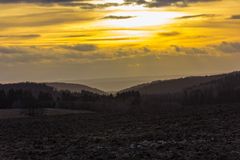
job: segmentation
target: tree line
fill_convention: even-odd
[[[37,90],[31,90],[30,88],[26,89],[16,89],[10,88],[12,89],[0,89],[0,108],[19,108],[26,109],[32,112],[35,110],[40,110],[46,108],[53,108],[76,109],[82,109],[96,111],[102,111],[127,110],[131,106],[135,106],[140,104],[140,93],[133,91],[121,93],[114,95],[111,94],[107,95],[102,95],[83,90],[80,92],[71,92],[67,90],[58,91],[56,90],[45,91],[41,90],[35,91]]]
[[[226,76],[223,78],[216,80],[200,85],[199,86],[186,89],[183,93],[182,103],[184,104],[193,105],[214,104],[229,103],[236,103],[240,102],[240,74],[235,73],[230,75]]]
[[[136,91],[121,92],[114,95],[110,94],[106,95],[101,95],[87,91],[75,92],[71,92],[66,90],[62,91],[58,91],[43,84],[27,83],[16,85],[12,88],[8,86],[0,87],[0,108],[20,108],[27,109],[32,112],[37,109],[52,108],[77,109],[89,110],[93,111],[104,112],[115,111],[113,112],[123,111],[121,112],[153,111],[165,108],[171,108],[171,106],[186,105],[200,105],[211,104],[234,103],[240,103],[240,73],[236,74],[231,74],[219,79],[185,89],[181,92],[161,95],[142,95]]]

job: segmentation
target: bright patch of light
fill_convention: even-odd
[[[121,35],[133,37],[146,37],[150,35],[150,32],[146,31],[142,31],[132,30],[120,30],[118,31],[113,31],[112,34]]]
[[[130,11],[139,11],[146,10],[146,8],[142,5],[134,5],[130,4],[132,5],[125,5],[117,6],[113,6],[106,9],[111,10],[115,10]]]
[[[112,3],[116,3],[120,4],[124,3],[124,0],[95,0],[91,2],[95,4],[99,4]]]
[[[130,18],[122,19],[106,19],[103,21],[103,25],[107,26],[116,27],[130,28],[139,27],[153,26],[164,25],[170,23],[174,18],[179,17],[184,15],[183,13],[175,12],[159,12],[143,11],[133,12],[129,11],[131,12],[124,12],[112,14],[112,15],[122,17],[132,16]]]
[[[104,1],[106,3],[124,3],[124,0],[101,0]]]

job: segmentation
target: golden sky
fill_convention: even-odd
[[[240,0],[10,0],[0,0],[0,70],[1,74],[0,81],[4,82],[9,81],[20,81],[24,80],[39,81],[91,78],[141,76],[203,74],[225,72],[240,69],[240,65],[239,61],[240,55]]]

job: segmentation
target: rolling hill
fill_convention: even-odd
[[[79,84],[67,83],[55,82],[51,82],[53,83],[44,83],[48,86],[55,88],[57,90],[68,90],[72,92],[81,92],[83,90],[88,91],[94,93],[101,94],[105,94],[105,92],[98,89],[94,88],[84,85]]]
[[[25,82],[21,82],[19,83],[12,83],[4,84],[0,84],[0,90],[12,90],[10,89],[15,90],[29,90],[36,93],[41,92],[52,92],[54,90],[53,87],[49,86],[45,85],[47,84],[41,83]]]
[[[240,98],[240,72],[234,72],[232,73],[226,74],[224,77],[204,83],[201,84],[197,86],[193,86],[188,88],[184,90],[183,95],[183,102],[186,104],[194,105],[195,104],[210,104],[231,103],[238,103]]]
[[[61,83],[57,82],[51,83],[44,83],[26,82],[19,82],[21,83],[16,83],[0,84],[0,90],[11,90],[9,89],[18,90],[30,90],[35,93],[35,92],[37,93],[41,91],[46,92],[52,92],[55,90],[53,89],[60,90],[68,90],[72,92],[80,92],[83,90],[88,91],[94,93],[101,94],[105,94],[105,92],[98,89],[89,87],[85,85],[68,83]]]
[[[131,87],[120,91],[120,92],[133,91],[137,91],[144,95],[161,95],[170,93],[175,93],[180,92],[187,88],[200,85],[201,84],[206,83],[211,81],[216,80],[228,74],[219,74],[221,75],[205,76],[196,76],[181,78],[177,79],[165,80],[154,81],[150,83],[141,84],[136,86]]]
[[[200,85],[190,87],[185,90],[198,90],[211,89],[220,90],[226,88],[235,90],[240,88],[240,72],[231,72],[233,73],[225,74],[223,77],[209,81],[208,82],[199,84]]]

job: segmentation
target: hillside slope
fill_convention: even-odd
[[[134,91],[138,91],[142,94],[149,95],[160,95],[164,94],[180,92],[187,88],[194,86],[197,86],[203,83],[206,83],[211,81],[216,80],[226,75],[224,74],[220,74],[222,75],[204,76],[197,76],[182,78],[177,79],[167,80],[154,81],[150,83],[146,83],[122,90],[119,92]]]
[[[207,104],[228,103],[238,103],[240,99],[240,72],[235,72],[227,74],[223,77],[206,83],[203,83],[197,86],[193,86],[188,88],[184,90],[184,103],[187,104]]]
[[[85,85],[78,84],[68,83],[54,82],[52,83],[45,83],[46,85],[54,88],[58,90],[68,90],[72,92],[81,92],[83,90],[99,94],[105,94],[105,92],[95,88],[90,87]]]
[[[48,86],[47,85],[42,83],[26,82],[22,82],[18,83],[12,83],[4,84],[0,84],[0,90],[28,90],[36,93],[41,92],[51,92],[55,89],[52,88],[54,87]]]

